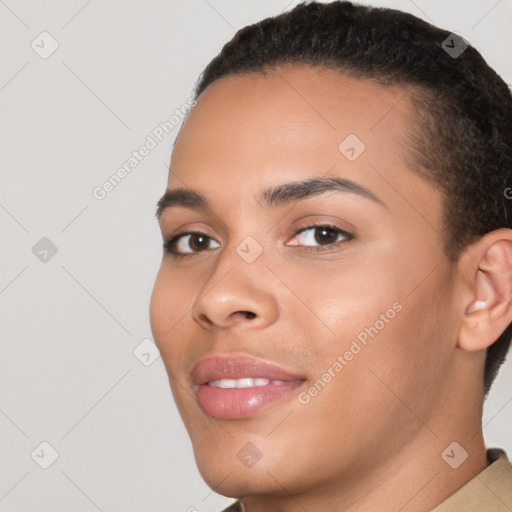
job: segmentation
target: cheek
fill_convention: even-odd
[[[182,326],[189,320],[186,316],[191,315],[192,294],[190,286],[184,286],[183,278],[167,269],[164,260],[156,278],[150,302],[150,324],[155,342],[161,353],[166,367],[170,370],[169,361],[175,366],[179,363],[178,359],[183,352],[183,345],[185,338],[182,332]]]
[[[389,256],[385,253],[369,263],[362,257],[356,262],[342,262],[334,268],[332,264],[325,271],[319,266],[301,269],[302,280],[290,280],[294,283],[294,291],[311,312],[306,312],[302,305],[295,304],[291,314],[298,331],[308,335],[298,337],[304,344],[303,348],[313,363],[310,368],[313,381],[321,380],[312,397],[320,409],[328,408],[330,404],[343,404],[343,410],[351,417],[377,418],[380,414],[384,423],[393,416],[390,411],[404,408],[392,391],[413,403],[432,385],[449,360],[448,340],[453,334],[453,329],[447,325],[443,337],[439,336],[439,328],[450,306],[450,270],[439,260],[439,266],[433,275],[427,275],[436,264],[429,260],[430,267],[423,261],[421,254],[400,258],[400,252],[392,247]],[[298,272],[294,269],[288,269],[290,279]]]
[[[190,321],[190,306],[192,298],[186,295],[187,288],[182,285],[179,277],[174,277],[165,266],[164,262],[156,278],[150,302],[150,323],[155,343],[159,350],[165,367],[173,397],[179,412],[184,421],[183,415],[186,408],[183,401],[188,399],[189,394],[181,392],[189,386],[181,374],[184,365],[185,345],[187,338],[184,328]],[[189,403],[188,408],[194,405]]]
[[[442,390],[450,367],[456,333],[456,325],[448,319],[452,301],[450,290],[450,274],[440,268],[411,293],[414,284],[400,290],[396,289],[389,297],[390,303],[395,298],[396,311],[373,309],[374,315],[360,332],[364,334],[365,343],[358,343],[362,350],[350,363],[338,390],[345,397],[345,410],[352,408],[351,413],[361,415],[384,432],[388,430],[390,439],[394,428],[408,429],[410,435],[425,425],[417,418],[428,418],[437,405],[438,397],[443,395]],[[381,319],[379,313],[384,313],[381,323],[377,319]],[[360,340],[357,334],[354,340]]]
[[[307,342],[306,351],[312,354],[311,359],[317,362],[317,371],[350,348],[352,340],[358,337],[363,342],[369,339],[368,328],[372,334],[376,331],[383,333],[399,314],[403,295],[403,282],[394,275],[395,269],[385,265],[377,266],[375,261],[369,263],[360,258],[353,257],[334,262],[286,266],[279,269],[279,275],[284,283],[289,283],[294,295],[283,293],[282,297],[285,305],[282,309],[284,315],[290,314],[282,320],[299,334],[296,339]]]
[[[308,422],[311,428],[299,435],[306,446],[316,446],[312,465],[317,459],[339,461],[348,460],[355,461],[361,452],[372,451],[383,457],[396,450],[405,439],[410,438],[424,425],[411,413],[412,409],[421,417],[428,417],[428,409],[432,402],[422,400],[423,396],[428,388],[433,373],[438,371],[433,364],[427,370],[422,359],[417,357],[422,352],[418,348],[419,342],[411,339],[411,324],[417,317],[417,308],[396,302],[391,304],[391,308],[381,307],[379,299],[373,297],[373,302],[358,303],[365,306],[356,318],[349,316],[341,319],[336,330],[337,334],[328,343],[326,338],[314,347],[316,368],[311,372],[309,386],[302,395],[297,417],[302,416],[297,426],[302,426]],[[311,457],[310,448],[305,447],[304,453],[299,449],[295,450],[305,458]],[[383,438],[388,439],[387,443],[382,443]],[[389,321],[382,320],[380,314]]]

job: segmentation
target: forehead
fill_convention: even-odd
[[[265,73],[253,73],[219,79],[206,89],[189,115],[180,133],[172,155],[169,188],[188,186],[233,205],[232,191],[236,190],[240,201],[247,201],[250,195],[273,184],[307,176],[328,174],[356,181],[367,188],[384,188],[383,193],[395,201],[397,195],[407,195],[419,207],[437,191],[407,167],[408,137],[414,127],[415,117],[410,97],[411,88],[388,86],[347,76],[335,70],[308,66],[288,65],[274,68]]]
[[[218,159],[227,154],[231,160],[239,154],[259,160],[273,155],[273,151],[298,151],[297,144],[320,145],[337,151],[340,142],[350,134],[356,135],[368,149],[383,149],[391,143],[393,149],[400,149],[406,134],[410,130],[413,118],[408,88],[385,86],[366,80],[359,80],[342,74],[337,71],[318,67],[287,65],[272,69],[265,73],[255,73],[225,77],[213,83],[201,96],[196,106],[189,115],[180,133],[173,154],[173,161],[179,160],[183,152],[192,165],[194,154],[202,157],[206,153],[214,154]]]

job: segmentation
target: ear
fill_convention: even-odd
[[[458,346],[464,350],[473,351],[485,349],[494,343],[512,321],[512,230],[504,228],[489,232],[468,248],[460,259],[460,269],[465,275],[467,282],[467,291],[464,295],[464,317],[459,333]]]

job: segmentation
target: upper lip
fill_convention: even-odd
[[[191,372],[194,382],[199,385],[204,384],[212,380],[250,378],[251,377],[272,380],[291,381],[304,380],[304,377],[292,373],[275,363],[260,359],[247,355],[225,353],[208,356],[201,359],[195,364]]]

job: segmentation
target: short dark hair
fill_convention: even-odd
[[[417,114],[414,133],[410,135],[414,169],[441,190],[444,201],[443,239],[445,254],[454,262],[468,245],[494,229],[511,226],[511,201],[507,199],[505,191],[511,185],[512,157],[512,96],[507,84],[487,64],[479,52],[470,45],[459,55],[448,54],[449,47],[463,49],[467,42],[459,36],[434,26],[410,14],[393,9],[362,6],[347,1],[327,3],[303,3],[278,16],[268,18],[239,30],[205,69],[196,84],[195,99],[212,83],[225,76],[264,72],[283,64],[304,64],[334,69],[352,77],[371,80],[381,84],[409,86],[412,91],[411,98]],[[512,335],[511,323],[494,344],[488,347],[484,373],[484,393],[487,394],[507,353]]]

